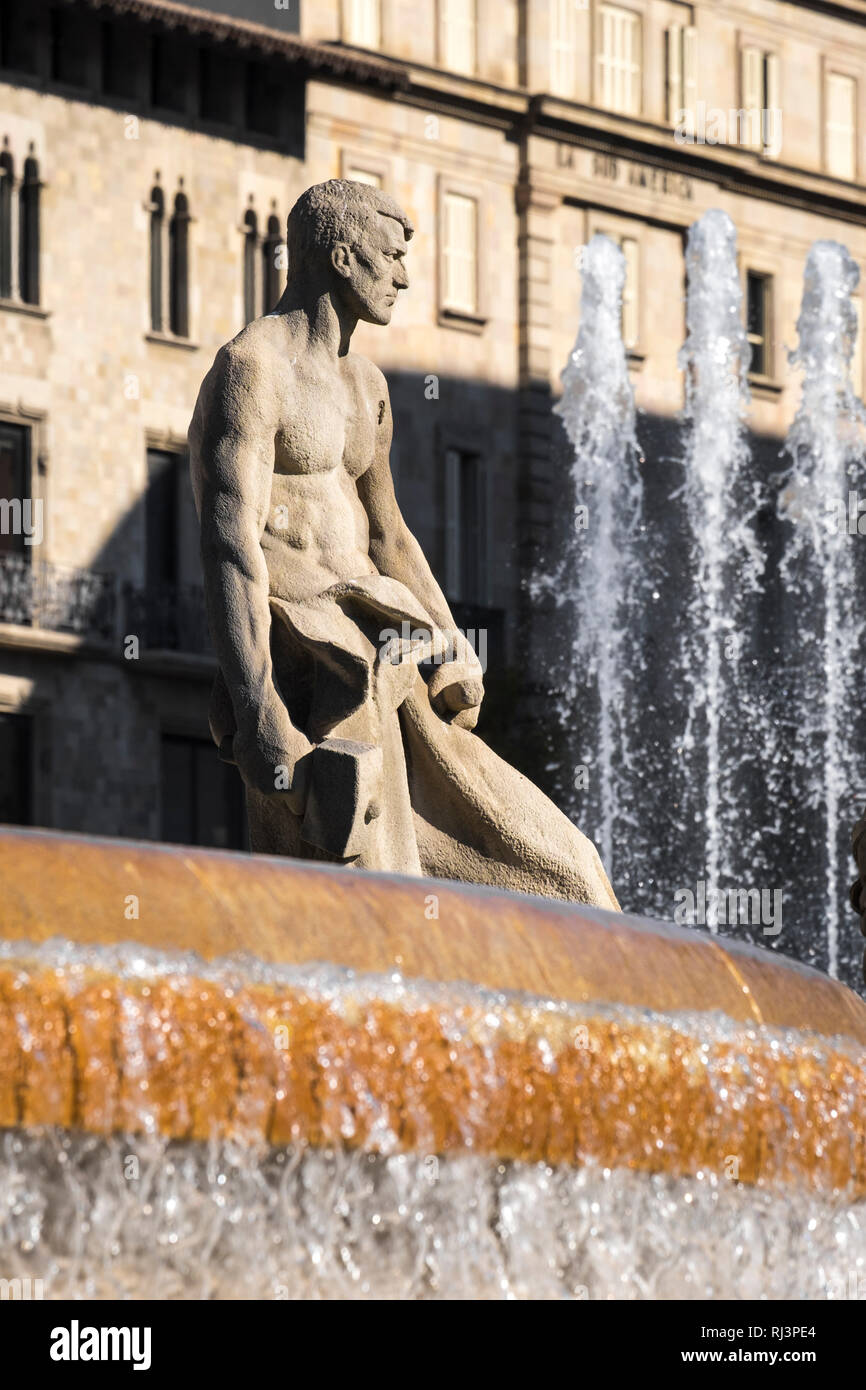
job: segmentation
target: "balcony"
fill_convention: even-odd
[[[0,556],[0,622],[17,626],[73,635],[82,638],[106,642],[113,636],[116,626],[116,586],[113,576],[75,568],[31,562],[28,555],[12,554]]]
[[[146,591],[125,583],[123,590],[124,636],[134,634],[139,637],[142,649],[207,656],[214,655],[207,622],[204,591],[201,586],[164,585]]]
[[[32,561],[27,554],[0,555],[0,623],[27,631],[34,640],[22,643],[18,634],[15,645],[48,645],[55,649],[71,645],[97,645],[120,652],[126,636],[138,636],[142,655],[154,652],[214,657],[207,626],[203,589],[198,586],[165,586],[153,591],[142,590],[111,574]],[[70,638],[70,643],[39,642],[39,634]]]

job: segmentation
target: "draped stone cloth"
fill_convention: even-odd
[[[337,585],[313,599],[295,603],[271,596],[271,648],[275,682],[294,722],[314,744],[325,738],[349,739],[382,749],[382,769],[377,818],[370,824],[362,852],[350,861],[356,867],[460,880],[616,909],[620,908],[594,846],[529,780],[497,756],[474,732],[434,712],[420,663],[442,661],[448,653],[448,640],[404,584],[383,576],[372,575]],[[246,790],[252,850],[318,860],[331,857],[302,840],[302,822],[282,798]]]

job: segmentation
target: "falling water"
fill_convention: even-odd
[[[844,1154],[845,1116],[857,1116],[862,1099],[863,1050],[853,1042],[735,1021],[713,1011],[660,1014],[621,1005],[583,1005],[473,986],[353,972],[333,965],[278,966],[244,955],[208,963],[192,954],[159,952],[135,943],[106,948],[58,940],[37,945],[0,942],[10,995],[23,1003],[9,1015],[4,1044],[39,1065],[45,1042],[27,1010],[41,1007],[47,983],[59,981],[69,1002],[85,990],[82,1087],[100,1086],[100,1055],[131,1105],[129,1130],[106,1135],[56,1127],[13,1125],[0,1131],[0,1270],[4,1279],[27,1281],[31,1297],[132,1299],[467,1298],[860,1298],[866,1283],[866,1201],[805,1180],[738,1182],[718,1160],[688,1177],[644,1170],[662,1159],[677,1127],[711,1136],[719,1114],[731,1120],[726,1142],[742,1157],[761,1145],[781,1159],[809,1148],[817,1161]],[[395,1109],[379,1078],[336,1050],[332,1030],[303,1055],[301,1071],[325,1113],[342,1074],[354,1107],[340,1123],[369,1116],[364,1146],[269,1143],[253,1129],[206,1139],[167,1139],[154,1120],[166,1102],[177,1122],[189,1122],[176,1052],[184,1050],[183,1001],[210,989],[213,1051],[218,1053],[228,1008],[248,1008],[257,989],[273,997],[279,1018],[291,998],[322,1004],[331,1023],[375,1034],[378,1009],[397,1005],[413,1023],[432,1016],[448,1043],[446,1085],[426,1092],[411,1028],[404,1048],[374,1048],[367,1061],[408,1081],[405,1106]],[[573,1042],[584,1028],[592,1045],[605,1018],[617,1030],[608,1089],[577,1132],[576,1150],[555,1163],[506,1160],[480,1150],[489,1122],[499,1036],[525,1036],[538,1059],[537,1081],[574,1071]],[[630,1030],[660,1025],[674,1052],[697,1045],[710,1093],[686,1086],[672,1127],[633,1130],[642,1147],[636,1167],[590,1162],[580,1150],[617,1110]],[[447,1153],[424,1148],[433,1110],[457,1101],[462,1118],[459,1144]],[[801,1079],[780,1103],[775,1135],[756,1131],[754,1116],[778,1082],[777,1062]],[[119,1027],[107,1029],[93,981],[117,996]],[[823,1097],[813,1079],[833,1072],[837,1086]],[[644,1044],[634,1056],[646,1077],[649,1052]],[[851,1169],[854,1173],[859,1135],[851,1124]],[[406,1134],[417,1136],[420,1148],[401,1152]],[[623,1107],[616,1129],[626,1136],[631,1125]],[[252,1077],[233,1073],[239,1096]],[[291,1077],[292,1055],[279,1051],[285,1074]]]
[[[855,816],[848,799],[858,783],[857,746],[851,730],[857,715],[856,675],[861,663],[864,625],[855,569],[859,512],[855,498],[851,508],[851,489],[864,475],[863,407],[851,387],[851,362],[858,325],[851,296],[859,281],[858,267],[844,246],[828,240],[814,243],[807,260],[801,309],[797,327],[799,343],[790,360],[803,370],[802,398],[785,445],[792,461],[779,504],[780,514],[792,523],[782,566],[782,578],[792,610],[795,648],[791,653],[791,700],[794,719],[793,760],[803,809],[820,814],[823,888],[818,904],[826,931],[829,973],[838,974],[840,914],[848,915],[846,884],[850,876],[847,833]]]
[[[742,731],[732,727],[744,633],[741,600],[743,592],[756,589],[763,566],[751,526],[754,503],[749,491],[745,417],[749,399],[748,383],[749,345],[743,324],[735,229],[726,212],[710,210],[690,229],[686,254],[687,282],[686,339],[678,360],[685,373],[686,454],[684,499],[692,537],[694,578],[683,664],[688,692],[689,716],[683,746],[689,767],[695,820],[702,823],[707,888],[717,888],[721,878],[731,875],[732,841],[743,833],[736,810],[735,764]]]
[[[537,582],[536,589],[546,589],[569,613],[569,631],[564,647],[560,710],[563,726],[572,731],[583,724],[576,711],[583,687],[593,687],[595,765],[588,773],[591,807],[598,821],[592,832],[606,866],[616,865],[619,843],[627,838],[614,832],[630,799],[624,794],[623,777],[631,762],[629,743],[632,729],[626,684],[634,667],[628,648],[628,616],[639,580],[635,535],[640,523],[641,496],[633,396],[620,326],[626,261],[614,241],[598,233],[581,252],[582,288],[580,325],[575,347],[562,374],[563,396],[554,409],[562,419],[575,455],[572,467],[572,522],[556,571]],[[586,785],[580,777],[588,760],[585,744],[574,751],[575,787]],[[586,826],[583,808],[572,803],[570,810],[579,811]]]

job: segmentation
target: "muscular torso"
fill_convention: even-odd
[[[382,375],[366,360],[350,354],[335,364],[299,350],[281,319],[261,319],[245,331],[259,335],[255,346],[262,368],[257,388],[275,398],[271,494],[261,544],[268,568],[271,594],[291,601],[322,593],[336,582],[377,572],[369,555],[369,524],[355,481],[370,466],[387,411],[387,393]]]

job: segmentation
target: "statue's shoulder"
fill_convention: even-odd
[[[373,390],[387,394],[387,381],[383,372],[369,359],[359,354],[349,353],[347,361],[359,382]]]
[[[285,331],[273,316],[253,321],[220,349],[213,366],[227,373],[257,376],[266,375],[274,369],[285,349]]]

